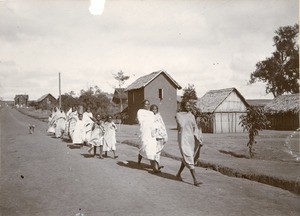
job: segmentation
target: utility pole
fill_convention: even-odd
[[[59,74],[59,109],[61,109],[61,82],[60,71]]]

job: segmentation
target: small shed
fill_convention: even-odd
[[[16,106],[25,107],[23,106],[28,106],[28,102],[29,96],[26,94],[18,94],[20,95],[15,95],[14,101],[14,105]]]
[[[136,122],[136,118],[137,112],[141,107],[142,102],[146,99],[150,101],[151,104],[155,104],[159,107],[159,111],[162,116],[166,125],[176,125],[175,117],[177,110],[177,89],[181,89],[181,87],[166,71],[160,70],[141,77],[128,86],[125,90],[128,95],[128,123],[132,124]]]
[[[52,94],[48,93],[49,94],[46,94],[41,97],[35,101],[36,105],[37,108],[40,109],[50,109],[57,105],[57,100]]]
[[[299,94],[291,94],[289,95],[281,95],[275,98],[269,103],[265,106],[265,112],[266,110],[268,120],[271,122],[270,129],[277,130],[295,130],[299,128],[299,113],[300,109],[299,98]]]
[[[225,88],[227,89],[211,90],[209,91],[202,97],[197,101],[197,107],[201,109],[202,112],[208,114],[210,117],[208,125],[202,128],[203,132],[212,133],[228,133],[243,132],[243,128],[239,124],[241,115],[246,114],[246,110],[249,105],[244,98],[236,88]]]
[[[126,109],[127,105],[127,92],[125,92],[125,88],[116,88],[114,92],[112,100],[115,104],[119,104],[120,106],[120,112],[122,112],[125,107]]]

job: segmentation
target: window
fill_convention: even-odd
[[[159,89],[159,97],[161,101],[163,98],[163,89]]]
[[[135,101],[134,98],[134,92],[132,92],[132,103],[133,105]]]

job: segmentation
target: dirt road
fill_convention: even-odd
[[[122,144],[117,145],[119,159],[106,158],[102,160],[95,158],[90,158],[87,153],[87,148],[81,149],[67,147],[67,143],[46,135],[46,123],[26,116],[10,108],[4,108],[0,111],[1,125],[1,169],[0,212],[4,215],[42,215],[59,216],[74,215],[79,212],[87,216],[96,215],[299,215],[300,211],[299,202],[299,196],[285,190],[243,179],[228,177],[214,171],[200,168],[196,169],[198,178],[202,180],[203,184],[200,188],[192,185],[192,179],[188,170],[183,171],[184,182],[176,181],[175,176],[181,162],[163,157],[161,162],[165,167],[160,175],[153,174],[148,166],[149,162],[145,161],[143,168],[138,168],[136,164],[137,148]],[[37,125],[34,135],[28,133],[28,123]]]

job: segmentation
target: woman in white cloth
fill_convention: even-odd
[[[159,112],[158,111],[158,106],[154,104],[150,106],[150,110],[154,113],[155,121],[154,120],[155,128],[155,135],[157,143],[156,147],[156,151],[155,160],[157,164],[157,169],[160,171],[161,168],[163,168],[163,166],[160,166],[160,157],[162,150],[168,139],[167,131],[163,120]]]
[[[182,162],[179,170],[176,176],[179,179],[181,179],[181,174],[185,166],[190,169],[190,170],[195,186],[199,186],[203,182],[197,181],[195,171],[195,161],[197,153],[200,147],[198,144],[202,142],[202,138],[200,138],[199,130],[197,130],[197,126],[194,115],[190,112],[192,107],[188,101],[182,101],[182,111],[176,114],[176,119],[178,126],[178,141],[179,147],[182,157]]]
[[[55,133],[56,122],[58,113],[58,108],[56,107],[54,107],[51,114],[51,117],[49,117],[49,124],[48,122],[49,127],[47,131],[48,133],[53,134]]]
[[[88,142],[90,140],[92,129],[93,124],[92,117],[93,119],[93,114],[91,112],[90,107],[87,107],[86,110],[87,111],[83,113],[83,120],[85,123],[86,136],[86,140],[84,141]]]
[[[56,123],[55,133],[55,137],[57,138],[61,138],[65,129],[66,116],[64,111],[61,108],[59,111],[58,109]]]
[[[98,146],[100,149],[99,159],[103,159],[102,153],[103,151],[103,137],[105,130],[104,132],[103,122],[100,114],[97,114],[92,127],[92,130],[90,139],[88,143],[92,146],[90,148],[88,151],[91,155],[92,150],[94,150],[93,155],[94,157],[96,154],[96,150]]]
[[[112,151],[114,156],[113,157],[114,159],[119,157],[115,154],[116,148],[116,133],[117,127],[113,121],[112,120],[112,116],[110,115],[108,115],[105,124],[104,122],[104,127],[105,131],[104,136],[103,150],[105,153],[105,157],[107,157],[107,153],[108,151]]]
[[[68,114],[69,112],[68,116],[67,125],[68,125],[66,131],[67,129],[67,134],[69,138],[73,141],[73,137],[76,124],[77,120],[78,120],[78,116],[77,107],[75,107],[75,106],[71,108],[71,113],[69,109]]]
[[[138,110],[137,114],[137,118],[140,126],[140,140],[141,142],[139,150],[138,160],[138,164],[140,164],[143,157],[144,158],[150,160],[150,162],[154,172],[157,172],[158,170],[156,166],[155,160],[156,150],[156,146],[157,144],[155,134],[155,125],[154,120],[155,122],[154,113],[148,109],[150,109],[150,104],[149,100],[145,100],[143,103],[143,108]]]
[[[78,116],[74,130],[72,142],[74,144],[81,145],[82,148],[85,140],[85,134],[86,136],[84,121],[82,120],[83,118],[83,114],[79,113]]]

